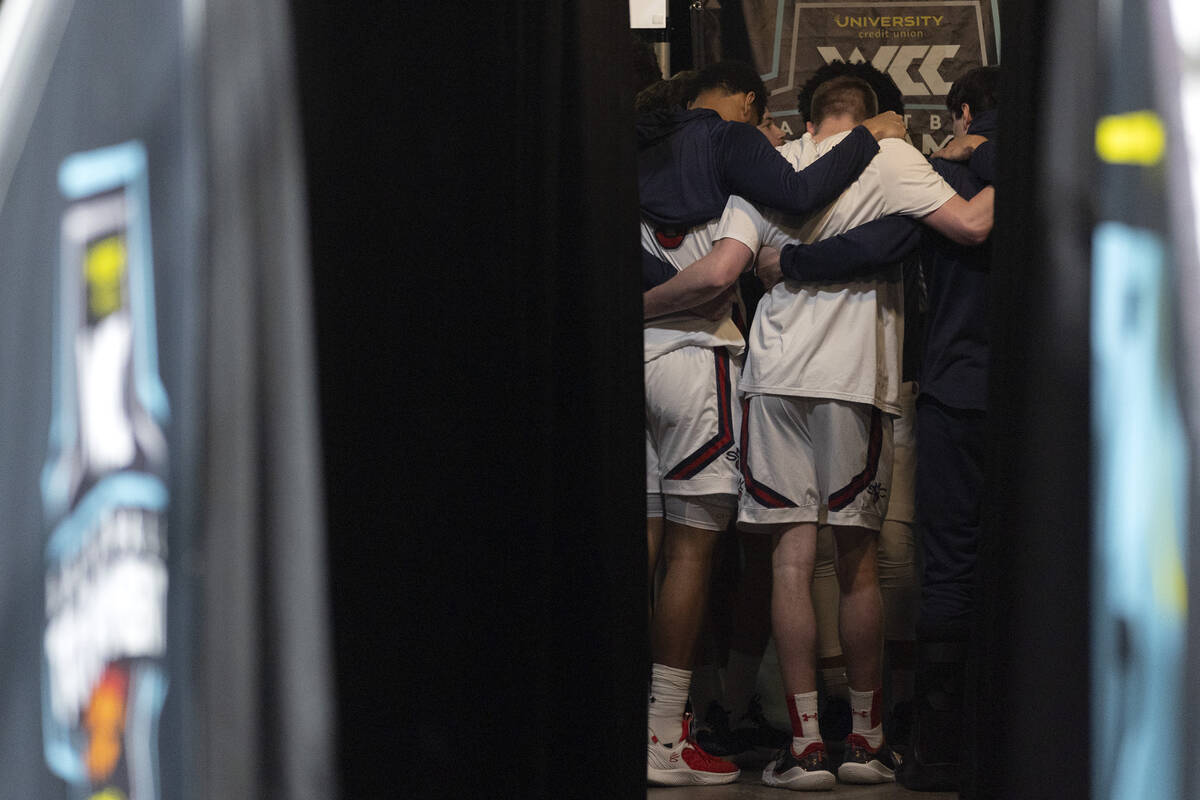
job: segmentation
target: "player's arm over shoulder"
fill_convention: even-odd
[[[994,206],[994,190],[990,188],[980,192],[969,202],[957,194],[936,171],[918,150],[905,142],[886,140],[894,143],[881,146],[881,153],[878,158],[884,190],[888,194],[890,211],[915,217],[952,240],[965,245],[977,245],[986,240],[992,230]]]
[[[965,245],[977,245],[985,242],[992,230],[994,217],[994,188],[989,186],[978,192],[969,202],[956,193],[946,203],[930,214],[922,218],[923,222],[957,243]]]

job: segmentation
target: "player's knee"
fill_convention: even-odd
[[[737,498],[733,494],[712,494],[687,496],[679,495],[663,495],[663,515],[670,522],[704,530],[717,531],[725,531],[736,512]]]

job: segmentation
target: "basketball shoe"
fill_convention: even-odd
[[[878,749],[871,749],[863,735],[852,733],[846,738],[843,760],[836,775],[841,782],[859,784],[871,784],[893,782],[901,759],[885,741]]]
[[[648,731],[647,779],[650,784],[660,786],[705,785],[727,784],[736,781],[740,774],[738,767],[732,763],[709,754],[697,745],[691,736],[691,714],[684,714],[682,721],[682,734],[678,741],[670,742],[660,740],[652,730]]]
[[[768,786],[803,791],[817,791],[834,789],[836,778],[830,768],[826,748],[821,741],[809,745],[799,757],[794,754],[790,744],[780,750],[776,758],[767,765],[762,774],[762,782]]]

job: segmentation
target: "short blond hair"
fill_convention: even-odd
[[[820,84],[814,92],[811,103],[812,123],[817,128],[826,117],[846,114],[850,115],[856,123],[876,115],[878,111],[878,102],[874,91],[865,80],[845,74]]]

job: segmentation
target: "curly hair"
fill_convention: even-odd
[[[730,94],[754,92],[755,97],[753,105],[760,120],[766,110],[767,94],[765,84],[753,66],[741,61],[723,60],[702,68],[696,76],[692,85],[694,92],[693,97],[710,89],[718,88]]]
[[[685,108],[695,96],[693,82],[697,72],[690,70],[678,72],[669,79],[662,79],[648,86],[636,95],[633,109],[639,114],[673,108]]]

